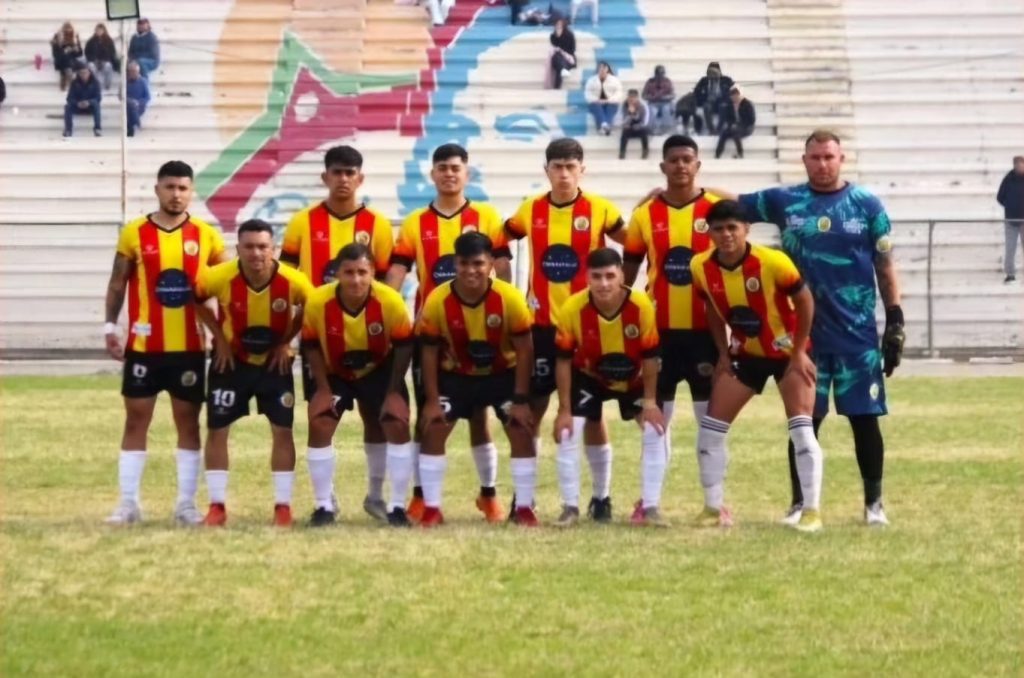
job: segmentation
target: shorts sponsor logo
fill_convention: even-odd
[[[132,331],[135,335],[145,337],[149,337],[152,333],[152,327],[150,323],[135,322],[132,327]]]
[[[240,342],[245,351],[254,355],[261,355],[268,352],[277,340],[277,337],[271,328],[267,326],[249,326],[240,335]]]
[[[536,311],[540,309],[541,305],[540,301],[531,293],[528,299],[528,305],[531,310]]]
[[[478,369],[482,369],[491,367],[497,355],[497,350],[489,343],[485,341],[472,340],[467,343],[467,353],[474,367]]]
[[[817,229],[821,232],[828,232],[831,228],[831,222],[830,218],[826,216],[821,216],[817,221]]]
[[[503,402],[499,405],[499,410],[507,416],[509,413],[513,404],[511,400],[507,400]]]
[[[873,382],[869,388],[869,395],[872,400],[877,400],[880,394],[880,387],[878,383]]]
[[[497,328],[501,326],[502,322],[502,317],[497,314],[489,314],[486,319],[486,323],[487,327],[492,328]]]
[[[198,381],[198,377],[195,371],[189,370],[184,372],[181,376],[181,384],[186,387],[190,387],[195,385]]]
[[[131,365],[131,370],[132,376],[136,379],[141,379],[145,378],[148,372],[148,369],[146,365],[136,363]]]
[[[183,245],[184,253],[189,256],[196,256],[199,252],[199,244],[194,240],[186,240]]]
[[[355,242],[359,244],[366,245],[370,244],[371,238],[370,233],[364,231],[360,231],[355,234]]]
[[[690,268],[690,263],[693,256],[693,251],[687,247],[677,246],[669,249],[665,256],[662,267],[666,280],[671,284],[677,286],[686,286],[692,284],[692,276]]]
[[[579,258],[576,253],[570,246],[563,244],[556,244],[547,248],[541,258],[541,269],[544,276],[553,283],[562,283],[569,282],[574,278],[580,267]]]
[[[597,364],[597,371],[600,376],[610,382],[631,381],[636,375],[638,371],[638,367],[630,357],[624,353],[610,353],[602,357]]]
[[[640,333],[639,328],[634,324],[630,324],[625,326],[624,331],[624,335],[629,339],[634,339],[638,337]]]
[[[179,308],[185,306],[192,298],[192,289],[187,276],[185,272],[179,269],[168,269],[161,272],[157,277],[154,292],[157,299],[161,305],[170,308]]]
[[[455,276],[455,258],[453,254],[447,254],[440,257],[433,266],[431,272],[431,276],[434,284],[438,286],[454,278]]]
[[[271,307],[273,311],[278,313],[283,312],[288,308],[288,303],[287,299],[282,298],[278,298],[273,300]]]
[[[805,225],[807,220],[803,217],[792,215],[786,217],[786,228],[799,228]]]
[[[702,362],[697,365],[697,371],[699,375],[704,377],[708,377],[712,375],[714,370],[714,366],[710,363],[706,362]]]
[[[293,408],[295,401],[293,393],[287,392],[282,394],[280,398],[280,403],[283,407],[288,408]]]
[[[751,292],[754,293],[758,292],[761,288],[760,282],[757,278],[751,277],[746,280],[745,285],[746,289]]]
[[[372,336],[376,336],[382,333],[384,328],[382,324],[378,322],[372,322],[368,327],[368,333]]]
[[[703,218],[699,218],[694,221],[694,230],[699,233],[706,233],[709,229],[707,221]]]
[[[579,216],[574,219],[573,224],[573,228],[578,231],[587,231],[590,227],[590,221],[587,217],[583,216]]]
[[[887,234],[878,239],[875,246],[878,253],[886,254],[892,250],[892,243],[891,239]]]

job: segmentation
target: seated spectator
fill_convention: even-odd
[[[157,69],[160,64],[160,48],[157,36],[152,32],[149,20],[145,18],[140,18],[137,23],[137,32],[130,40],[127,58],[139,63],[142,77],[148,80],[149,74]]]
[[[79,37],[70,22],[65,22],[59,32],[55,34],[51,40],[51,48],[54,67],[60,75],[60,90],[65,91],[73,78],[75,65],[79,59],[83,56],[83,52]]]
[[[549,88],[560,89],[564,78],[568,76],[570,71],[576,67],[575,53],[576,49],[576,43],[574,33],[569,29],[567,20],[563,18],[555,22],[554,29],[550,36],[550,42],[552,47],[548,64],[548,75],[546,84]]]
[[[716,152],[716,158],[720,158],[724,150],[727,140],[732,139],[735,143],[738,152],[734,157],[739,158],[743,157],[742,139],[752,134],[756,119],[754,105],[743,96],[738,86],[732,86],[729,92],[730,102],[721,108],[721,129]]]
[[[703,110],[705,129],[710,136],[717,133],[720,125],[719,118],[720,109],[728,100],[728,94],[733,84],[733,80],[727,76],[722,75],[721,68],[718,62],[710,62],[707,68],[706,75],[699,80],[694,91],[697,106]]]
[[[145,112],[151,97],[147,80],[141,77],[140,68],[137,62],[132,61],[128,63],[126,71],[126,80],[125,84],[127,107],[127,121],[128,125],[127,136],[133,137],[136,129],[141,127],[141,119]]]
[[[689,92],[678,99],[676,104],[675,113],[676,117],[680,119],[681,129],[682,134],[686,135],[690,135],[690,120],[693,119],[693,127],[696,134],[701,134],[703,129],[703,121],[698,112],[695,96],[694,92]]]
[[[602,61],[598,65],[598,72],[587,81],[584,94],[589,110],[594,118],[596,128],[601,134],[610,135],[615,115],[622,101],[622,85],[607,62]]]
[[[640,98],[638,90],[631,88],[628,92],[626,101],[622,104],[622,131],[620,142],[619,158],[624,159],[629,139],[639,138],[641,142],[642,154],[642,159],[647,159],[649,152],[650,114],[648,107]]]
[[[104,24],[96,24],[94,34],[87,42],[85,46],[85,57],[94,75],[102,82],[104,90],[109,90],[111,86],[114,72],[120,68],[115,45]]]
[[[642,97],[650,111],[652,132],[656,135],[665,134],[672,130],[674,117],[674,89],[672,81],[665,74],[665,67],[659,64],[655,69],[654,77],[648,79],[644,87]]]
[[[571,23],[576,24],[577,14],[580,9],[587,6],[590,10],[592,25],[597,27],[599,14],[599,7],[598,9],[599,0],[572,0],[571,9]]]
[[[64,113],[64,137],[71,137],[73,133],[73,116],[77,114],[85,115],[92,114],[94,136],[101,136],[101,106],[102,92],[98,80],[94,78],[88,64],[80,61],[77,67],[77,77],[73,79],[68,90],[67,98]]]

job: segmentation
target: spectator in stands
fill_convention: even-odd
[[[693,122],[693,127],[696,134],[701,134],[703,130],[703,121],[698,112],[695,95],[693,92],[688,92],[678,99],[676,104],[675,113],[676,117],[680,120],[682,135],[689,135],[690,122],[691,118]]]
[[[723,152],[727,141],[731,139],[736,144],[737,153],[734,157],[739,158],[743,157],[742,139],[752,134],[756,120],[755,110],[753,104],[743,96],[739,87],[734,85],[729,90],[729,101],[721,109],[721,122],[720,133],[716,153],[716,158],[720,158]]]
[[[506,0],[510,8],[511,18],[511,24],[516,25],[519,23],[521,14],[526,6],[529,4],[529,0]]]
[[[1004,225],[1005,239],[1004,270],[1006,276],[1003,282],[1012,283],[1016,281],[1015,272],[1015,258],[1018,241],[1024,245],[1024,234],[1022,230],[1024,215],[1024,156],[1015,156],[1013,160],[1013,169],[1003,178],[997,194],[997,201],[1004,209],[1004,216],[1006,220]]]
[[[91,68],[95,77],[101,81],[104,90],[109,90],[111,86],[114,72],[120,68],[115,45],[104,24],[96,24],[94,34],[87,42],[85,46],[85,57]]]
[[[160,48],[157,36],[152,32],[149,20],[145,18],[140,18],[137,23],[137,32],[130,40],[128,52],[128,59],[139,63],[142,77],[148,80],[149,74],[157,69],[160,64]]]
[[[431,17],[431,21],[434,26],[441,26],[445,24],[449,12],[455,3],[455,0],[426,0],[426,4]]]
[[[704,116],[704,125],[708,134],[713,135],[718,133],[720,125],[719,116],[721,106],[728,102],[728,94],[733,84],[733,80],[729,77],[722,74],[719,62],[710,62],[707,68],[706,75],[699,80],[694,91],[697,106],[703,110]]]
[[[59,31],[53,37],[51,41],[51,48],[54,66],[60,75],[60,91],[65,91],[74,76],[74,68],[76,63],[83,55],[83,49],[78,35],[70,22],[65,22]]]
[[[597,130],[607,136],[610,135],[616,112],[622,101],[622,85],[607,62],[601,61],[598,65],[598,72],[588,80],[585,87],[585,100],[594,119]]]
[[[549,87],[560,90],[564,78],[568,76],[570,71],[576,67],[575,53],[576,49],[576,43],[575,36],[572,30],[568,28],[568,20],[561,18],[555,22],[553,31],[550,36],[551,48],[547,80]]]
[[[591,17],[592,25],[597,27],[599,14],[599,0],[572,0],[571,9],[571,23],[575,24],[579,10],[584,7],[589,7]]]
[[[2,77],[0,77],[0,104],[4,103],[6,96],[6,89],[4,81]]]
[[[128,127],[127,136],[133,137],[136,129],[141,127],[141,120],[150,101],[150,94],[148,81],[141,77],[140,67],[137,62],[132,61],[128,63],[126,71],[126,80],[125,84],[127,105],[127,119]]]
[[[73,129],[73,116],[77,114],[92,114],[94,125],[94,136],[101,136],[101,106],[102,92],[98,80],[92,76],[92,72],[86,62],[82,61],[77,64],[77,77],[73,79],[68,90],[67,98],[64,113],[64,126],[63,137],[72,137]]]
[[[669,132],[673,126],[674,114],[674,89],[672,81],[665,75],[666,71],[664,66],[658,65],[655,69],[654,76],[648,79],[643,90],[642,97],[648,108],[651,119],[652,133],[656,135],[665,134]]]
[[[639,138],[641,142],[642,154],[642,159],[647,159],[649,152],[650,112],[646,104],[642,101],[638,90],[630,89],[622,106],[622,132],[620,140],[620,147],[619,158],[624,159],[629,139]]]

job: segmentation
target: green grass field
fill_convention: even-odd
[[[860,526],[860,484],[846,422],[831,419],[821,434],[826,455],[825,532],[799,535],[775,524],[788,501],[783,414],[774,392],[757,400],[733,429],[728,496],[738,523],[730,532],[695,530],[687,522],[701,505],[687,401],[680,401],[664,508],[674,527],[665,531],[636,530],[624,523],[638,488],[638,437],[635,427],[614,421],[616,525],[532,531],[482,525],[472,505],[476,484],[463,430],[456,431],[445,495],[448,525],[438,531],[393,531],[375,526],[361,511],[365,469],[356,421],[343,423],[338,443],[342,524],[334,529],[275,531],[268,526],[271,500],[265,422],[252,417],[235,428],[228,530],[183,532],[170,524],[175,479],[169,406],[160,402],[142,494],[148,522],[141,529],[110,530],[100,523],[116,502],[116,459],[122,416],[115,377],[5,378],[0,391],[2,462],[2,676],[355,676],[359,675],[676,676],[992,676],[1021,674],[1021,440],[1023,379],[898,379],[891,383],[891,416],[883,423],[888,449],[886,496],[892,528],[877,532]],[[539,508],[541,519],[552,520],[559,509],[551,444],[541,462]],[[312,503],[304,460],[305,426],[300,424],[295,508],[304,521]],[[507,460],[501,460],[502,497],[508,498]]]

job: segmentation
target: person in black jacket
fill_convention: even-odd
[[[74,64],[84,55],[79,37],[70,22],[65,22],[51,40],[51,49],[54,68],[60,75],[60,91],[65,91],[74,76]]]
[[[720,158],[729,139],[733,140],[737,149],[737,158],[743,158],[742,139],[752,134],[756,120],[755,110],[753,104],[743,96],[738,86],[732,86],[729,92],[729,100],[721,109],[721,130],[716,150],[716,158]]]
[[[102,82],[104,90],[110,90],[115,70],[119,70],[119,64],[115,45],[104,24],[96,24],[94,34],[87,42],[85,46],[85,57],[94,75]]]
[[[1015,281],[1015,258],[1018,240],[1024,245],[1024,235],[1022,229],[1024,218],[1024,156],[1015,156],[1013,160],[1013,168],[1002,180],[997,195],[997,201],[1004,209],[1004,216],[1006,220],[1004,227],[1005,238],[1004,271],[1006,275],[1004,282],[1011,283]]]
[[[705,128],[709,135],[713,135],[718,132],[720,125],[718,118],[721,107],[728,102],[728,94],[734,83],[731,78],[722,74],[719,62],[710,62],[707,68],[706,75],[699,80],[694,91],[697,106],[703,109]]]
[[[551,77],[551,84],[554,89],[561,89],[563,78],[568,76],[569,71],[576,67],[575,53],[576,49],[576,41],[573,31],[568,28],[568,21],[562,17],[555,22],[553,31],[550,36],[550,41],[552,48],[550,63]]]

